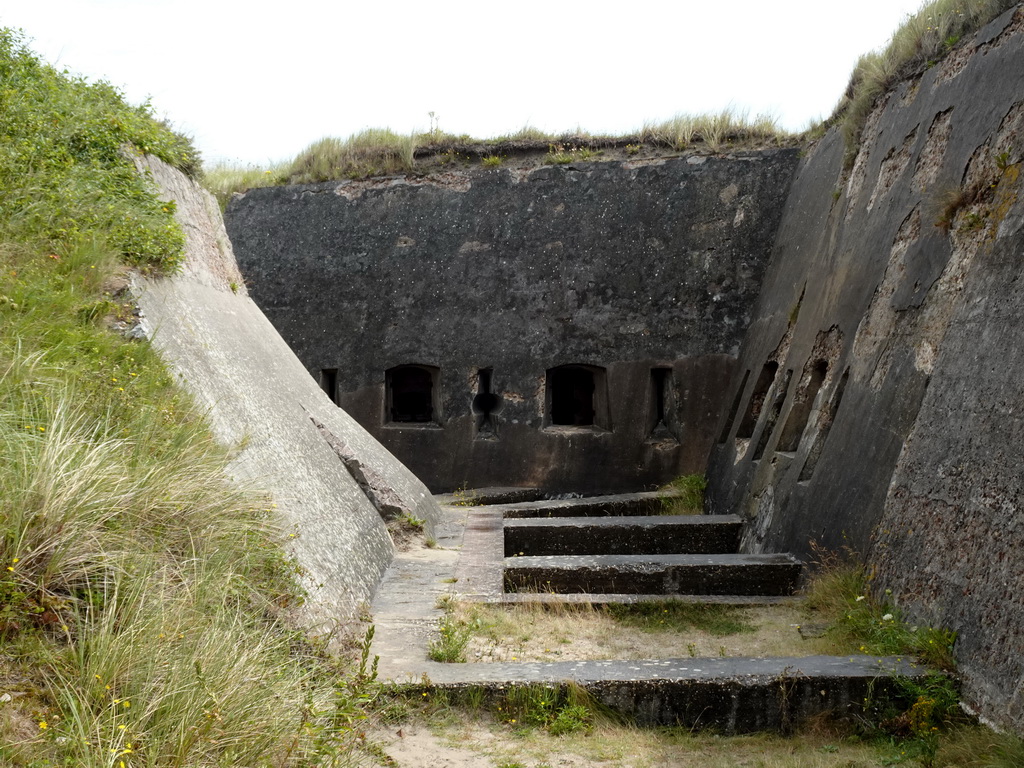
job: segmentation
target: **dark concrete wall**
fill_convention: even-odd
[[[312,374],[337,368],[338,402],[434,490],[493,485],[536,485],[551,491],[613,491],[664,482],[679,474],[703,471],[738,349],[752,312],[797,157],[795,149],[717,157],[696,155],[655,161],[583,163],[526,170],[461,171],[419,179],[400,178],[254,190],[232,201],[226,215],[229,233],[250,293]],[[544,371],[565,364],[600,366],[606,370],[607,412],[600,427],[550,427]],[[407,363],[440,368],[436,424],[387,424],[385,370]],[[490,369],[500,408],[494,415],[495,435],[482,436],[473,406],[480,369]],[[671,368],[664,428],[654,431],[652,367]]]
[[[715,511],[740,511],[747,519],[745,550],[808,552],[811,540],[833,549],[848,546],[863,554],[908,617],[959,631],[956,648],[967,700],[993,721],[1024,729],[1024,529],[1021,522],[1021,446],[1024,441],[1024,349],[1019,328],[1024,312],[1024,209],[1019,178],[1024,141],[1024,11],[1001,16],[940,64],[889,92],[870,117],[852,173],[843,173],[841,139],[830,133],[801,164],[793,185],[757,313],[744,344],[732,390],[734,409],[723,421],[711,462],[709,499]],[[778,364],[775,382],[766,392],[757,381],[766,364]]]

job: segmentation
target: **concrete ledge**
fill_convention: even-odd
[[[434,496],[438,504],[456,506],[481,506],[518,503],[538,501],[544,498],[544,493],[540,489],[525,487],[488,487],[467,490],[456,494],[438,494]]]
[[[459,595],[460,599],[469,602],[475,602],[498,605],[511,604],[522,604],[554,606],[559,605],[590,605],[635,604],[653,602],[675,602],[695,604],[713,604],[747,606],[786,605],[800,603],[801,597],[791,595],[774,596],[766,595],[689,595],[589,593],[513,592],[496,595]]]
[[[893,657],[814,656],[771,658],[696,658],[632,661],[592,661],[544,663],[432,664],[423,670],[429,679],[428,687],[452,689],[483,688],[492,695],[500,695],[509,687],[528,684],[561,685],[571,682],[583,687],[602,704],[644,726],[681,726],[693,728],[714,728],[728,734],[773,730],[784,731],[825,713],[841,717],[870,715],[874,703],[894,690],[894,676],[921,676],[926,670],[905,659]]]
[[[520,557],[505,558],[503,582],[506,591],[644,593],[651,594],[763,595],[788,595],[795,591],[802,564],[789,554],[768,555],[628,555]]]
[[[506,556],[524,555],[529,556],[589,554],[604,555],[640,553],[651,554],[706,554],[736,552],[742,525],[740,518],[734,515],[695,515],[691,516],[657,515],[623,517],[511,519],[504,522],[504,552]]]
[[[662,492],[658,491],[598,496],[580,498],[538,501],[496,505],[491,508],[500,509],[505,518],[564,517],[589,516],[640,515],[649,515],[658,513],[663,509],[664,501],[677,494],[673,492]]]

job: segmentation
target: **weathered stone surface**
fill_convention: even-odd
[[[645,165],[610,162],[551,166],[533,170],[461,171],[424,179],[387,179],[253,190],[231,202],[226,218],[234,247],[252,294],[312,374],[336,370],[337,401],[435,490],[503,484],[530,485],[557,492],[631,490],[703,469],[735,354],[750,316],[796,158],[794,149],[723,157],[688,156]],[[602,414],[594,427],[553,426],[545,371],[565,363],[603,367]],[[389,423],[384,372],[405,363],[439,367],[436,407],[429,424]],[[665,424],[657,424],[652,367],[670,370],[663,387]],[[482,410],[480,370],[490,370],[489,417]]]
[[[505,556],[597,554],[689,554],[735,552],[739,541],[741,522],[737,516],[727,515],[720,516],[698,515],[691,516],[660,515],[656,516],[509,519],[504,522]]]
[[[508,557],[504,565],[504,586],[510,591],[642,593],[649,594],[767,595],[788,595],[794,593],[803,565],[789,555],[643,555],[620,555]]]
[[[537,501],[544,498],[544,494],[540,489],[517,487],[494,487],[490,488],[476,488],[458,491],[453,494],[439,494],[434,497],[440,505],[469,506],[494,505]]]
[[[807,551],[813,540],[833,550],[848,546],[865,555],[912,621],[938,622],[960,633],[956,648],[967,702],[1003,725],[1024,729],[1024,558],[1020,526],[1023,359],[1019,324],[1024,313],[1021,166],[1024,150],[1024,12],[1019,8],[993,21],[947,62],[895,87],[869,118],[858,157],[848,178],[841,171],[841,137],[829,133],[802,163],[793,184],[759,307],[741,352],[731,411],[721,428],[711,464],[709,496],[716,510],[738,512],[748,520],[745,551]]]
[[[888,657],[840,657],[816,656],[792,658],[719,658],[535,663],[453,664],[425,663],[422,672],[434,686],[454,688],[477,687],[500,696],[510,685],[543,684],[558,686],[571,682],[584,688],[604,705],[647,726],[681,726],[691,728],[713,728],[727,734],[772,730],[787,731],[825,713],[835,717],[878,717],[872,709],[895,691],[895,676],[916,677],[925,671],[906,660]]]
[[[519,518],[595,516],[648,515],[660,512],[673,494],[670,492],[640,492],[636,493],[612,494],[563,499],[547,499],[530,502],[520,502],[491,505],[490,508],[497,511],[506,518]]]
[[[188,238],[187,260],[181,276],[159,279],[136,278],[133,291],[144,318],[143,327],[165,360],[200,405],[206,408],[217,440],[238,450],[230,468],[240,482],[269,492],[286,523],[296,529],[292,549],[303,570],[310,597],[306,607],[312,620],[328,622],[346,618],[372,593],[394,550],[380,515],[322,432],[335,436],[368,473],[379,499],[433,522],[438,508],[424,486],[353,420],[331,403],[253,302],[245,294],[214,199],[174,169],[151,157],[140,162],[167,199],[177,200],[177,216]]]

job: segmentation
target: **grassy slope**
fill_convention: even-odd
[[[89,84],[38,62],[15,32],[0,30],[0,377],[0,692],[10,704],[0,704],[0,764],[102,766],[305,765],[346,750],[351,730],[333,726],[358,719],[358,687],[333,684],[326,665],[281,616],[298,599],[267,503],[225,480],[225,455],[149,345],[108,331],[111,322],[130,321],[132,308],[120,291],[126,266],[169,273],[180,263],[183,237],[173,219],[173,206],[160,203],[132,165],[129,152],[148,151],[190,173],[199,165],[190,144],[153,119],[147,107],[131,107],[107,84]]]

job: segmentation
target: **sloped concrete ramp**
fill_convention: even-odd
[[[230,465],[237,479],[269,492],[287,524],[295,528],[292,550],[304,572],[309,618],[321,625],[350,617],[371,595],[393,556],[394,548],[381,514],[407,513],[427,521],[428,530],[438,519],[438,506],[423,484],[362,428],[327,397],[246,293],[214,198],[176,170],[150,156],[139,160],[140,170],[151,175],[164,199],[176,201],[177,218],[187,236],[187,257],[182,274],[169,278],[135,278],[132,291],[141,312],[140,334],[150,338],[183,385],[208,413],[216,439],[238,452]]]

